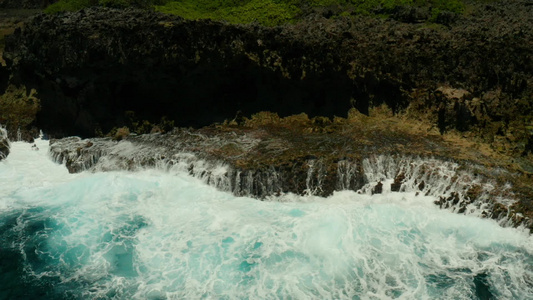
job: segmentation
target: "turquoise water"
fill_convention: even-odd
[[[406,193],[394,193],[370,196],[348,191],[339,192],[328,198],[287,196],[261,201],[220,192],[185,174],[171,174],[153,170],[131,173],[122,172],[69,174],[64,166],[54,164],[47,157],[47,141],[37,141],[40,151],[32,151],[29,144],[13,143],[11,156],[0,163],[0,299],[533,299],[533,239],[524,231],[500,228],[494,221],[453,214],[434,207],[432,198]]]

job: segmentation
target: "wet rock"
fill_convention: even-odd
[[[400,191],[401,186],[403,181],[405,178],[405,174],[401,173],[399,175],[395,177],[394,181],[391,185],[391,191],[396,192]]]
[[[383,191],[383,185],[381,181],[377,183],[372,190],[372,194],[381,194]]]
[[[497,220],[501,218],[506,215],[507,215],[508,211],[508,208],[504,205],[500,203],[497,203],[494,207],[491,214],[490,215],[492,219],[496,219]]]
[[[0,127],[0,160],[2,160],[6,158],[9,154],[10,150],[10,145],[8,137],[7,132],[5,129]]]

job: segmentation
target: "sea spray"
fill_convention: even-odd
[[[63,166],[52,163],[47,157],[47,143],[37,139],[38,151],[31,150],[31,144],[13,143],[11,155],[0,164],[0,203],[1,250],[10,255],[12,263],[2,273],[18,276],[16,280],[2,280],[0,292],[13,298],[36,298],[46,294],[48,298],[151,299],[214,298],[223,299],[322,299],[326,298],[345,299],[467,299],[489,297],[500,299],[530,299],[533,294],[533,240],[527,232],[498,226],[495,221],[451,213],[434,206],[435,197],[410,191],[373,195],[351,191],[337,192],[327,198],[287,194],[262,201],[217,190],[185,172],[152,171],[69,174]]]

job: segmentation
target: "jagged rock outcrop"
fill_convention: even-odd
[[[139,118],[157,122],[163,115],[175,121],[176,125],[199,127],[232,118],[239,111],[246,115],[263,110],[277,111],[281,116],[304,112],[310,115],[341,116],[352,106],[366,114],[370,107],[385,103],[396,112],[414,103],[417,110],[433,112],[442,131],[451,128],[464,130],[478,125],[488,127],[485,123],[502,122],[502,131],[506,130],[506,124],[518,118],[522,124],[531,113],[532,97],[533,7],[526,2],[517,0],[476,6],[468,17],[458,17],[446,27],[415,24],[365,17],[327,19],[317,14],[295,25],[268,28],[252,25],[234,25],[206,20],[188,21],[176,17],[135,10],[89,9],[74,13],[37,16],[20,31],[7,40],[5,58],[13,75],[13,83],[22,83],[37,90],[42,100],[42,110],[37,119],[37,125],[54,136],[73,135],[92,136],[97,128],[105,132],[113,127],[125,125],[125,111],[134,111]],[[477,101],[482,118],[460,102],[454,110],[436,89],[443,86],[467,90],[469,97],[460,101]],[[521,128],[522,152],[527,150],[528,132]]]

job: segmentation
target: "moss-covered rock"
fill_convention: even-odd
[[[4,94],[0,95],[0,124],[6,127],[11,140],[21,140],[31,141],[38,135],[38,131],[34,126],[37,114],[40,109],[40,101],[37,97],[37,93],[34,89],[27,91],[25,87],[18,87],[11,85],[6,89]]]

